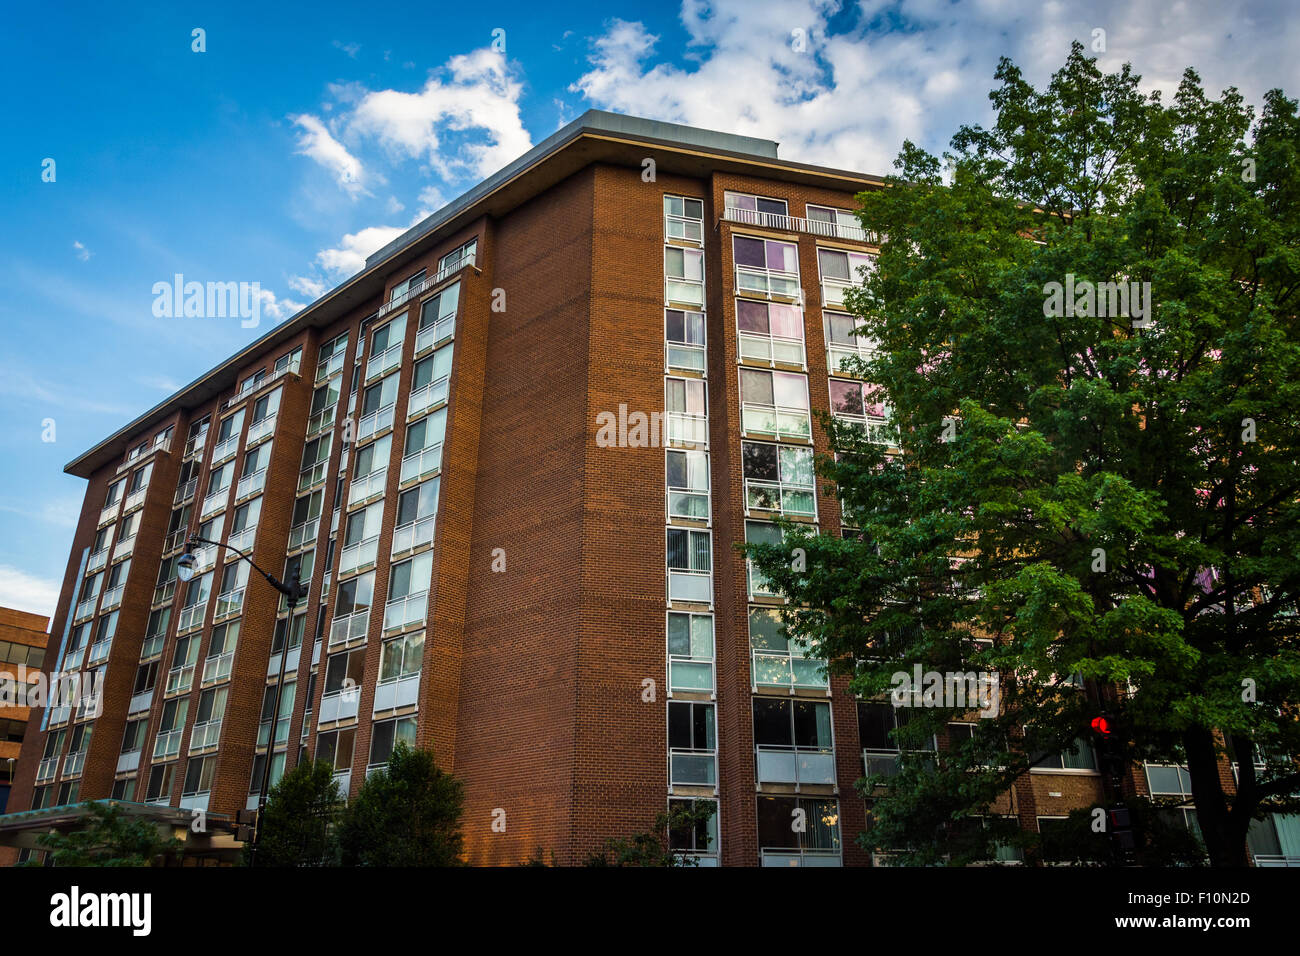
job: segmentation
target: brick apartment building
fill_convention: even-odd
[[[354,791],[401,738],[427,747],[466,784],[466,855],[473,864],[519,863],[539,849],[576,864],[607,837],[640,831],[672,801],[712,800],[714,820],[678,847],[712,865],[870,865],[872,856],[854,843],[866,817],[854,780],[894,758],[891,708],[860,702],[779,636],[771,596],[733,545],[772,535],[777,511],[839,533],[839,501],[816,488],[811,461],[828,443],[809,409],[826,408],[883,433],[884,419],[837,363],[858,350],[842,294],[876,249],[850,212],[876,177],[781,160],[773,142],[591,111],[369,258],[360,273],[66,466],[89,483],[55,620],[52,665],[102,671],[103,714],[87,721],[64,708],[29,728],[10,810],[109,797],[225,819],[254,804],[265,765],[274,778],[307,755],[331,761],[344,790]],[[1033,771],[1009,795],[1004,810],[1034,830],[1101,796],[1094,758],[1084,751]],[[257,565],[279,577],[295,561],[311,591],[291,620],[277,592],[228,549],[202,548],[196,578],[178,586],[175,564],[192,532],[250,552]],[[1155,768],[1135,783],[1142,792],[1187,786],[1178,768]],[[807,833],[791,832],[793,809],[807,810]]]
[[[49,618],[40,615],[13,609],[0,607],[0,674],[11,674],[16,681],[21,666],[32,672],[41,672],[44,664]],[[31,713],[29,707],[0,699],[0,814],[6,812],[11,786],[17,774],[21,748]]]

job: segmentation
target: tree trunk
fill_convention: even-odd
[[[1184,733],[1184,744],[1198,823],[1212,867],[1221,868],[1245,867],[1249,865],[1245,839],[1246,828],[1238,822],[1243,816],[1229,812],[1219,775],[1219,766],[1211,732],[1204,728],[1193,728]],[[1245,818],[1248,827],[1249,816]]]

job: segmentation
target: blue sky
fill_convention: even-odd
[[[0,272],[0,605],[52,613],[85,483],[61,472],[65,463],[356,271],[369,253],[587,109],[596,107],[779,140],[782,156],[885,174],[904,137],[940,150],[961,122],[985,121],[996,58],[1008,54],[1039,84],[1062,61],[1073,38],[1089,43],[1104,29],[1103,69],[1131,61],[1148,89],[1173,90],[1185,66],[1195,66],[1212,92],[1234,84],[1255,104],[1269,87],[1300,91],[1300,27],[1287,2],[1072,3],[1011,0],[836,3],[823,0],[691,0],[678,4],[422,4],[368,7],[323,1],[297,11],[276,4],[11,6],[0,42],[1,85]],[[154,318],[152,285],[179,272],[189,280],[258,282],[263,292],[260,328],[242,328],[239,319]],[[203,29],[204,52],[194,52],[194,29]],[[53,160],[54,181],[42,181],[47,158]]]

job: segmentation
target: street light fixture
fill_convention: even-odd
[[[288,582],[282,582],[258,566],[247,553],[237,548],[191,534],[187,542],[188,550],[176,560],[177,577],[183,582],[191,582],[200,564],[192,549],[198,544],[206,544],[233,551],[266,579],[268,583],[286,598],[290,622],[297,603],[307,595],[308,588],[303,586],[299,581],[300,561],[293,562]],[[258,848],[262,834],[265,806],[269,789],[269,781],[279,721],[279,696],[283,691],[288,656],[287,647],[282,650],[276,691],[277,699],[275,703],[265,759],[261,775],[257,814],[249,856],[249,866],[255,866]]]

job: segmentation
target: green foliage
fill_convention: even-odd
[[[316,866],[333,864],[337,854],[335,831],[342,808],[342,798],[330,764],[324,760],[299,763],[269,790],[255,865],[271,867]],[[251,846],[245,845],[245,863]]]
[[[1198,867],[1204,865],[1206,858],[1205,848],[1196,836],[1161,812],[1158,805],[1145,798],[1133,797],[1126,800],[1135,834],[1141,834],[1141,842],[1136,852],[1136,865],[1151,867],[1185,866]],[[1035,852],[1045,860],[1081,865],[1108,866],[1114,863],[1108,834],[1093,830],[1093,808],[1073,810],[1057,829],[1035,841]]]
[[[463,809],[463,785],[459,780],[437,768],[431,751],[412,748],[399,740],[386,767],[371,774],[346,810],[338,835],[343,866],[450,866],[459,865],[462,851],[460,820]]]
[[[584,865],[588,867],[688,867],[699,865],[694,857],[674,853],[671,849],[671,835],[675,832],[688,832],[701,829],[716,814],[716,803],[708,800],[700,800],[688,805],[678,805],[668,811],[657,814],[650,829],[625,838],[608,838],[601,849],[591,854]]]
[[[78,829],[65,833],[47,833],[38,838],[39,846],[49,853],[55,867],[146,867],[170,858],[179,859],[183,848],[183,841],[161,835],[158,826],[146,819],[128,814],[122,806],[116,803],[87,801],[84,805],[85,816]],[[30,860],[25,866],[39,866],[44,864]]]
[[[1295,312],[1300,288],[1300,125],[1295,102],[1270,91],[1257,121],[1235,89],[1209,100],[1190,69],[1171,103],[1140,93],[1130,69],[1103,75],[1078,43],[1045,90],[1035,90],[1006,59],[998,67],[992,128],[963,127],[946,162],[906,143],[885,188],[861,194],[863,226],[885,237],[876,269],[848,301],[879,351],[855,367],[893,414],[897,455],[823,414],[838,459],[818,462],[862,530],[861,541],[786,525],[785,543],[748,548],[762,572],[791,599],[784,623],[869,700],[885,691],[898,670],[989,671],[1001,674],[1002,715],[978,721],[974,739],[933,759],[906,759],[887,788],[862,787],[875,798],[869,845],[899,850],[904,863],[954,861],[938,833],[990,808],[1039,753],[1067,749],[1104,705],[1116,715],[1128,759],[1171,758],[1188,763],[1205,847],[1215,865],[1243,865],[1249,820],[1266,810],[1294,807],[1297,788],[1300,564],[1300,333]],[[1051,315],[1050,284],[1150,282],[1149,328],[1106,308]],[[898,740],[916,748],[968,708],[918,708]],[[1224,794],[1216,764],[1224,749],[1223,733],[1232,752],[1262,754],[1261,772],[1245,760],[1236,797]],[[792,568],[793,548],[804,548],[807,571]]]

